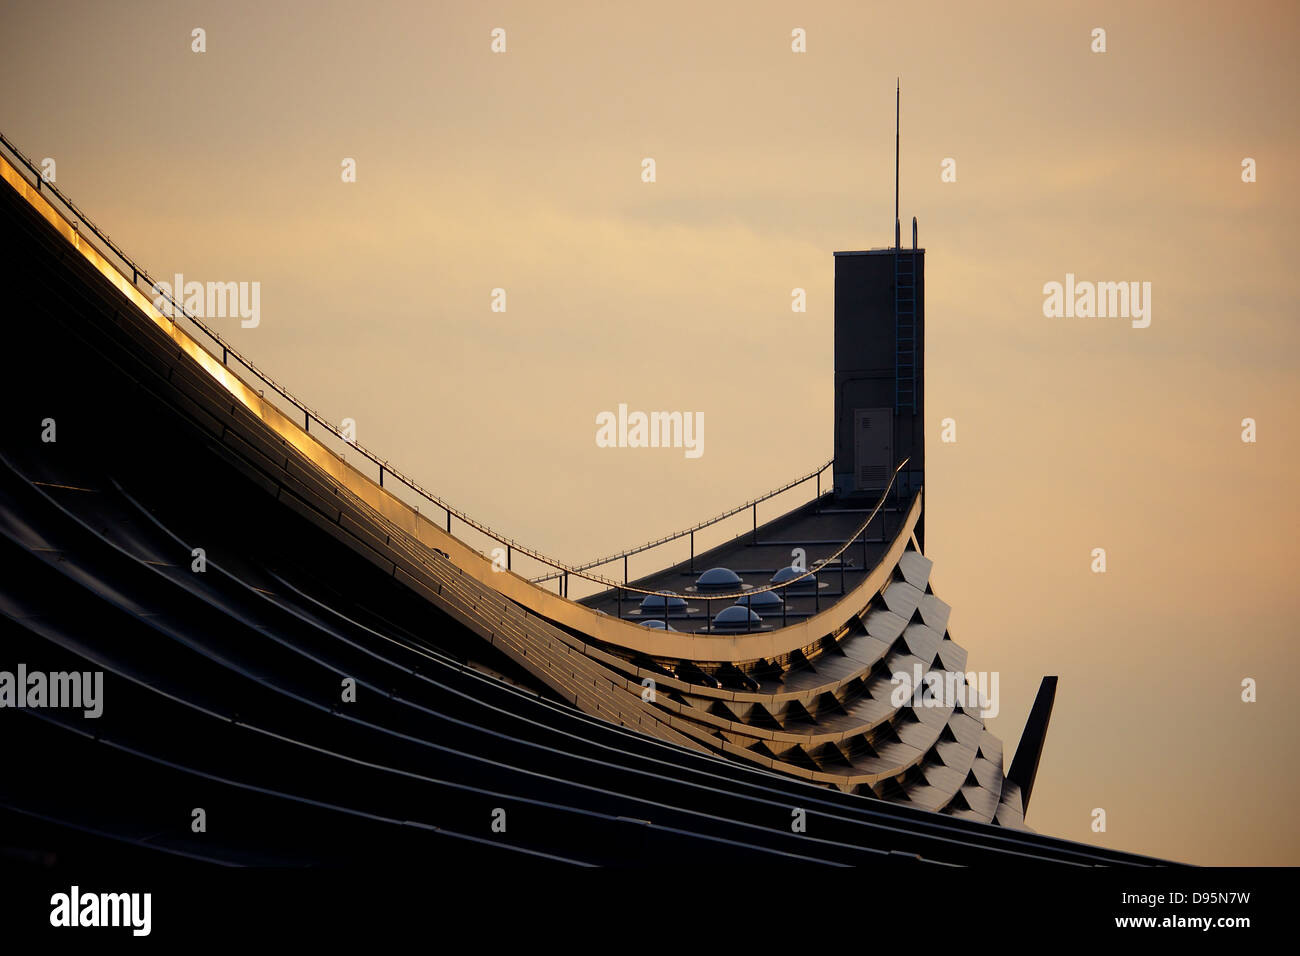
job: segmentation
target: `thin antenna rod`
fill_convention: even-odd
[[[898,237],[899,221],[899,170],[900,136],[901,90],[901,84],[896,77],[896,171],[895,194],[896,246],[902,245]]]

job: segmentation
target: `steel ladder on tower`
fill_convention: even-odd
[[[895,413],[915,412],[916,372],[916,289],[915,252],[896,249],[894,257],[896,341],[896,367]]]

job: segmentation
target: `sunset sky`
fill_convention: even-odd
[[[471,515],[573,563],[657,537],[712,515],[823,464],[832,454],[833,252],[892,243],[895,77],[902,81],[901,216],[927,249],[927,545],[936,593],[954,607],[949,629],[975,670],[1000,671],[1001,712],[989,725],[1013,753],[1041,676],[1057,673],[1061,684],[1027,823],[1046,834],[1201,864],[1300,864],[1300,763],[1297,498],[1300,325],[1296,304],[1300,5],[1293,3],[949,3],[918,10],[860,3],[315,3],[303,10],[267,3],[49,3],[6,9],[0,43],[0,131],[35,160],[55,159],[58,186],[155,276],[261,283],[261,324],[215,321],[236,346],[329,419],[355,418],[359,440]],[[1070,274],[1089,280],[1151,282],[1151,323],[1043,316],[1043,285]],[[597,448],[595,417],[618,407],[704,413],[705,451]],[[791,312],[791,289],[807,289],[807,313]],[[1106,548],[1108,572],[1091,572],[1092,549]],[[1245,677],[1258,680],[1258,703],[1241,702]],[[956,420],[957,442],[939,442],[942,419]],[[506,289],[507,312],[491,312],[492,289]],[[1240,440],[1245,417],[1257,420],[1258,442]],[[944,158],[956,160],[957,182],[940,182]],[[791,52],[793,29],[806,30],[807,53]],[[1093,808],[1106,810],[1107,832],[1091,831]],[[506,30],[506,53],[490,50],[495,27]],[[1257,183],[1242,182],[1244,158],[1256,160]],[[655,159],[657,182],[641,182],[645,157]],[[1106,29],[1106,53],[1091,52],[1096,27]],[[206,30],[206,52],[191,51],[193,29]]]

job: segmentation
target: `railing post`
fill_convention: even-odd
[[[381,463],[379,466],[379,484],[382,489],[383,486],[384,468]]]
[[[694,533],[693,529],[690,533],[690,555],[689,570],[693,575],[694,569],[694,558],[695,554],[694,541]]]
[[[446,530],[449,535],[451,532],[451,513],[448,507],[446,510]]]
[[[629,582],[628,575],[628,557],[626,554],[623,556],[624,570],[624,584],[627,584]]]
[[[757,519],[756,515],[757,509],[757,502],[755,502],[752,509],[753,525],[752,542],[755,546],[757,543]]]
[[[507,571],[511,570],[512,553],[512,549],[510,545],[507,545],[506,551],[507,561]]]

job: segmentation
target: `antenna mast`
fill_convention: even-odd
[[[901,96],[901,82],[896,77],[896,161],[895,196],[895,226],[896,248],[901,248],[900,222],[899,215],[899,175],[900,131]]]

